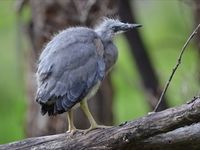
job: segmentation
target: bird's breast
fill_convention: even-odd
[[[103,45],[107,45],[105,47],[104,58],[106,66],[106,72],[109,72],[113,66],[116,62],[118,57],[118,52],[116,46],[111,42],[108,43]]]

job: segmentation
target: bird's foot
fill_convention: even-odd
[[[67,129],[69,130],[65,132],[67,133],[71,136],[76,135],[74,134],[81,133],[82,134],[86,131],[82,129],[72,128],[74,129]]]
[[[69,130],[65,133],[67,133],[72,136],[77,132],[77,129],[72,129],[74,130]]]
[[[90,126],[90,128],[85,130],[84,129],[84,134],[86,134],[91,131],[97,129],[105,129],[113,127],[111,126],[100,125],[96,125],[94,126]]]
[[[69,131],[65,132],[72,136],[78,132],[80,131],[81,132],[83,131],[76,128],[73,126],[71,128],[70,126],[68,130]]]

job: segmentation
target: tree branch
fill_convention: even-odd
[[[130,149],[134,150],[145,149],[161,149],[163,150],[175,148],[178,149],[185,149],[185,147],[190,147],[190,150],[194,150],[200,147],[200,107],[200,97],[192,99],[192,101],[179,107],[172,108],[159,112],[153,113],[134,121],[126,122],[118,126],[106,129],[99,129],[92,131],[85,135],[78,131],[75,135],[70,135],[66,133],[62,134],[41,137],[37,137],[31,138],[16,142],[3,145],[0,146],[0,149],[40,149],[80,149],[78,150],[87,149]]]
[[[172,68],[172,72],[167,82],[166,83],[165,87],[162,93],[161,94],[161,95],[155,108],[154,111],[155,112],[157,111],[163,98],[163,97],[165,94],[167,90],[174,75],[176,71],[181,63],[182,58],[183,56],[183,52],[184,54],[185,50],[189,43],[192,39],[197,33],[200,27],[200,24],[198,24],[198,25],[191,34],[188,38],[184,45],[183,46],[177,60],[177,62],[173,69]]]
[[[189,126],[182,127],[172,131],[165,133],[160,134],[142,141],[135,144],[134,147],[134,148],[139,150],[140,149],[145,150],[149,149],[164,150],[178,149],[183,150],[190,150],[199,149],[200,145],[200,123],[196,123]]]

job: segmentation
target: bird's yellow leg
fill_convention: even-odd
[[[67,113],[68,127],[68,131],[66,132],[73,134],[75,133],[77,129],[75,127],[73,121],[73,117],[72,110],[69,110]]]
[[[89,129],[85,130],[85,134],[86,133],[94,129],[101,128],[107,128],[111,127],[109,126],[98,125],[92,115],[90,111],[89,110],[88,105],[86,100],[82,100],[80,103],[80,106],[83,111],[87,117],[91,125]]]

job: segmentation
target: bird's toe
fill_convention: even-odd
[[[98,125],[94,126],[92,126],[89,128],[85,130],[84,129],[84,134],[86,134],[91,131],[97,129],[105,129],[113,127],[112,126]]]
[[[67,133],[71,135],[77,134],[75,133],[79,130],[75,128],[72,129],[70,129],[65,133]]]

